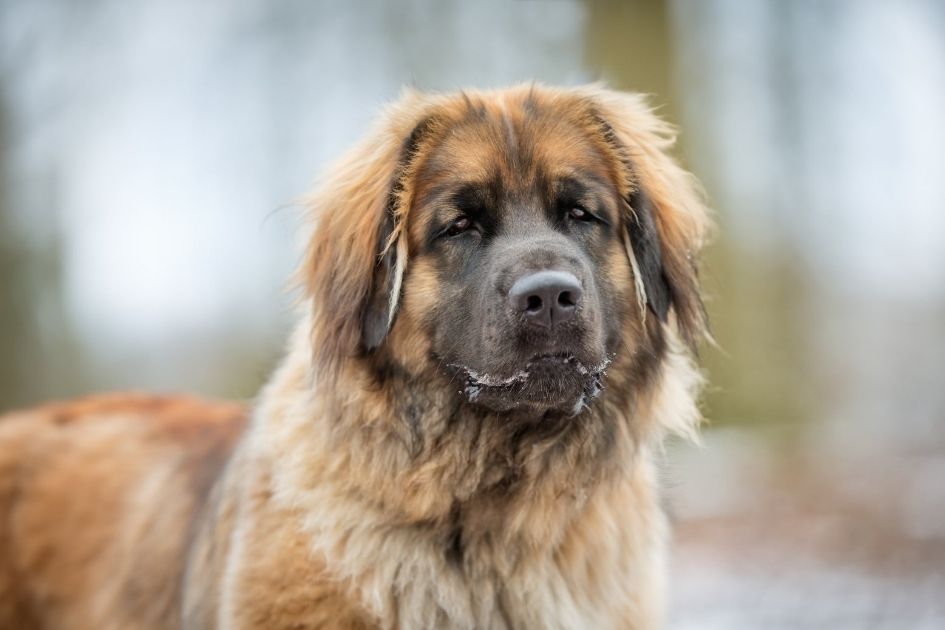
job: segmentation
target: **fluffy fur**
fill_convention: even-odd
[[[315,227],[299,276],[306,300],[283,363],[264,388],[247,421],[241,408],[184,399],[98,398],[14,414],[0,421],[0,628],[656,628],[662,623],[666,524],[659,502],[653,456],[667,432],[692,436],[700,417],[695,402],[702,381],[689,356],[705,328],[694,263],[709,223],[695,181],[668,156],[674,134],[639,97],[599,88],[555,89],[531,85],[498,91],[437,95],[408,92],[382,115],[372,133],[328,174],[311,203]],[[627,200],[620,222],[638,221],[646,211],[656,231],[658,259],[654,278],[642,278],[650,261],[624,236],[602,254],[608,278],[628,307],[617,314],[622,338],[607,370],[606,390],[570,420],[543,425],[476,407],[431,350],[430,316],[443,305],[442,284],[431,257],[421,255],[425,221],[417,201],[431,185],[424,164],[471,115],[497,120],[522,137],[537,110],[594,146],[587,166],[607,175],[616,199]],[[569,153],[569,136],[549,132],[533,152],[552,162]],[[492,140],[468,144],[450,154],[465,168],[475,168],[474,153],[497,150]],[[654,300],[663,292],[668,313]]]

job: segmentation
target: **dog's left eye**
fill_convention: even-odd
[[[582,221],[586,221],[591,220],[594,218],[592,214],[583,208],[579,206],[574,206],[569,209],[568,213],[568,217],[574,220]]]

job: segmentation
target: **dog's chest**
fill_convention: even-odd
[[[409,547],[399,535],[388,534],[387,539],[368,546],[384,549],[382,558],[358,580],[363,603],[379,617],[382,627],[402,629],[423,627],[509,630],[519,628],[600,628],[625,627],[620,618],[626,607],[626,590],[632,587],[632,577],[617,557],[599,558],[593,567],[582,561],[578,566],[563,565],[551,552],[540,553],[531,558],[510,563],[492,550],[468,548],[460,561],[441,546],[414,539]]]

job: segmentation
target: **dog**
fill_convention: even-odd
[[[694,351],[708,331],[695,264],[711,223],[698,183],[671,158],[675,130],[652,113],[645,98],[596,85],[563,89],[531,84],[501,90],[432,94],[408,91],[385,111],[366,139],[329,171],[310,204],[315,225],[299,272],[300,315],[283,360],[251,408],[187,398],[126,395],[95,397],[14,413],[0,420],[0,627],[17,629],[586,628],[657,628],[662,620],[667,522],[661,509],[656,466],[661,443],[669,433],[692,435],[701,419],[696,401],[702,382]]]

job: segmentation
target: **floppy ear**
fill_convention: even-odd
[[[375,248],[380,253],[371,281],[371,287],[361,313],[361,346],[368,351],[372,351],[380,345],[388,333],[393,321],[397,308],[404,265],[398,255],[397,243],[391,241],[395,231],[396,220],[393,209],[389,209],[386,213],[381,225]]]
[[[375,350],[383,341],[395,319],[402,280],[407,261],[407,244],[403,228],[410,192],[408,184],[410,165],[428,123],[422,121],[423,97],[416,93],[408,93],[386,112],[372,132],[328,173],[310,204],[316,225],[300,271],[300,278],[305,291],[313,301],[312,342],[316,361],[330,370],[341,360]]]
[[[641,294],[639,298],[663,323],[667,321],[672,298],[671,289],[663,268],[662,251],[654,218],[655,213],[652,202],[644,190],[634,190],[626,201],[631,211],[626,224],[626,248],[634,272],[638,279],[636,283],[637,289]]]
[[[589,87],[595,123],[615,157],[621,196],[625,202],[625,224],[628,254],[634,273],[639,298],[664,323],[674,322],[677,330],[692,350],[702,336],[707,334],[707,321],[699,290],[697,267],[697,258],[706,238],[710,221],[701,190],[695,178],[679,166],[669,153],[675,143],[675,129],[657,117],[642,96]]]

